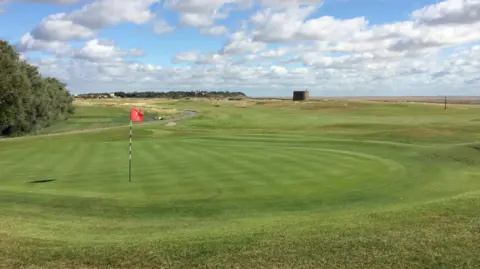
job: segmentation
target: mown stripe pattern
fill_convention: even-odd
[[[401,125],[407,121],[407,117],[373,118],[378,111],[365,111],[371,114],[360,121],[361,106],[351,117],[322,112],[281,109],[282,118],[271,109],[225,109],[220,107],[209,115],[168,128],[149,126],[135,127],[135,146],[127,149],[128,127],[94,133],[0,142],[0,258],[7,268],[295,268],[478,268],[478,242],[480,235],[477,228],[480,163],[478,151],[471,143],[473,135],[466,133],[451,141],[447,136],[413,138],[425,134]],[[433,124],[437,119],[430,110],[420,121]],[[132,159],[132,182],[127,182],[130,155]],[[57,179],[51,182],[39,184],[25,183],[41,179]],[[463,111],[456,124],[468,122]],[[403,118],[397,125],[385,123],[394,118]],[[399,113],[388,110],[385,114]]]

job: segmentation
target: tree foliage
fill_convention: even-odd
[[[157,92],[153,91],[137,92],[124,92],[122,91],[114,92],[114,97],[125,98],[163,98],[176,99],[189,97],[214,98],[231,98],[235,97],[238,98],[247,97],[244,93],[240,92],[218,91],[179,91]],[[112,96],[108,93],[88,93],[76,96],[79,98],[84,98],[88,99],[93,98],[109,98]]]
[[[29,64],[24,60],[20,59],[19,55],[9,43],[0,39],[0,136],[7,136],[18,135],[35,132],[43,128],[51,125],[58,121],[66,119],[74,113],[73,97],[66,88],[66,85],[54,78],[46,77],[42,77],[36,67]]]

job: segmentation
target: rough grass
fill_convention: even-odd
[[[95,99],[91,100],[75,100],[76,112],[74,116],[67,120],[56,124],[40,131],[39,134],[46,134],[99,128],[121,126],[129,124],[129,110],[133,107],[142,109],[144,112],[144,121],[151,121],[156,120],[159,116],[164,119],[168,119],[182,114],[183,111],[171,106],[157,100],[129,99]]]
[[[133,182],[128,183],[128,127],[100,132],[0,142],[0,267],[16,268],[480,268],[480,232],[480,144],[474,125],[480,111],[476,108],[462,109],[452,106],[447,112],[437,106],[382,104],[362,102],[325,102],[295,103],[284,101],[216,101],[190,100],[153,100],[148,105],[181,110],[194,109],[200,112],[199,116],[170,126],[135,126],[133,149]],[[99,118],[116,118],[105,112],[118,107],[97,110],[96,106],[85,106],[84,113]],[[56,181],[32,184],[26,182],[48,180]]]
[[[75,130],[81,130],[97,128],[117,126],[129,124],[129,114],[128,109],[117,107],[113,107],[98,105],[76,105],[76,114],[69,119],[44,129],[39,132],[41,134],[45,134],[70,131]]]

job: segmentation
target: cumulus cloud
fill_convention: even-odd
[[[17,50],[21,52],[30,51],[41,51],[58,54],[58,55],[67,54],[71,50],[71,46],[69,43],[61,41],[49,41],[47,40],[35,39],[29,32],[20,38],[19,42],[15,46]]]
[[[313,12],[316,9],[310,6],[303,8],[293,8],[286,11],[276,12],[271,9],[267,9],[259,11],[252,16],[251,20],[255,27],[253,34],[253,38],[260,41],[272,42],[281,41],[294,40],[297,33],[302,25],[305,18]]]
[[[220,65],[218,64],[223,64],[227,63],[230,59],[228,56],[216,53],[211,53],[200,56],[199,59],[194,63],[201,64],[215,64]]]
[[[254,25],[253,38],[258,41],[269,42],[295,42],[301,40],[325,40],[336,41],[347,40],[356,34],[360,33],[367,28],[368,23],[364,17],[340,20],[330,16],[324,16],[305,20],[309,16],[316,10],[314,6],[307,6],[288,9],[283,11],[275,11],[271,9],[262,10],[253,15],[251,20]]]
[[[227,28],[224,26],[211,26],[213,27],[208,27],[200,28],[200,32],[205,35],[211,35],[213,36],[224,35],[228,33],[228,28]]]
[[[137,49],[127,50],[123,50],[117,47],[113,40],[103,39],[94,39],[87,42],[80,48],[75,50],[73,57],[77,58],[86,59],[92,61],[121,61],[123,57],[130,56],[139,56],[143,55],[143,51]]]
[[[227,63],[230,58],[229,56],[216,53],[199,54],[198,52],[192,51],[186,51],[188,52],[183,52],[176,54],[173,60],[174,63],[182,63],[180,62],[189,63],[193,63],[201,65],[212,64],[223,64]]]
[[[329,16],[311,17],[312,13],[316,10],[314,6],[297,7],[286,10],[279,10],[267,9],[259,11],[250,18],[254,27],[250,36],[256,41],[267,43],[284,42],[294,43],[311,41],[319,43],[324,42],[322,49],[340,52],[382,51],[386,53],[390,51],[404,51],[410,54],[428,52],[432,49],[437,49],[480,41],[480,32],[475,30],[480,26],[480,22],[473,20],[466,20],[461,24],[452,25],[448,23],[442,24],[433,22],[432,18],[446,18],[448,14],[456,14],[457,10],[467,10],[476,14],[472,9],[480,0],[456,1],[450,0],[412,12],[412,17],[418,19],[414,21],[408,21],[379,25],[370,25],[366,17],[359,17],[347,19],[339,19]],[[452,6],[456,3],[463,8],[447,9],[443,6]]]
[[[93,30],[83,25],[75,23],[70,19],[69,19],[67,14],[63,13],[51,15],[44,19],[42,21],[36,28],[31,31],[30,35],[37,39],[41,40],[50,41],[59,41],[80,40],[92,37],[98,33],[97,30]]]
[[[289,51],[285,48],[281,48],[279,49],[275,49],[277,50],[272,49],[261,52],[260,55],[261,57],[270,58],[275,58],[280,57],[286,54]]]
[[[205,13],[193,13],[183,12],[181,13],[180,14],[180,21],[181,23],[186,25],[201,26],[208,26],[213,24],[214,20],[214,19],[211,14]]]
[[[155,17],[149,7],[160,0],[137,0],[133,1],[113,0],[97,0],[85,5],[81,8],[70,13],[60,13],[51,15],[42,20],[40,24],[29,33],[26,34],[24,39],[32,38],[41,41],[60,41],[83,40],[93,37],[98,34],[101,29],[124,22],[128,22],[138,24],[143,24],[148,22]],[[20,43],[18,47],[29,47]]]
[[[443,60],[434,58],[426,59],[372,62],[350,58],[323,60],[323,67],[316,69],[301,67],[289,67],[281,65],[261,66],[238,66],[229,64],[208,66],[202,65],[175,67],[169,67],[119,61],[112,61],[108,62],[100,61],[93,62],[82,59],[72,60],[56,60],[55,65],[50,62],[38,62],[41,71],[49,74],[68,78],[71,82],[70,86],[77,89],[96,83],[99,90],[120,86],[124,89],[136,89],[140,80],[145,87],[153,87],[159,90],[168,90],[160,85],[168,85],[168,88],[188,89],[197,88],[201,85],[205,88],[227,88],[233,85],[251,94],[260,88],[266,89],[263,94],[268,95],[274,93],[275,89],[282,90],[287,93],[293,88],[306,87],[318,94],[351,94],[358,91],[371,92],[373,86],[378,87],[378,94],[385,94],[386,89],[395,89],[395,84],[401,85],[403,94],[436,93],[428,90],[434,88],[462,90],[462,93],[472,93],[471,86],[478,78],[478,71],[480,56],[480,49],[473,47],[450,56]],[[198,62],[201,56],[194,54],[184,54],[181,60]],[[435,76],[447,70],[449,75]]]
[[[83,0],[23,0],[27,2],[42,3],[46,3],[63,4],[74,4],[79,2]]]
[[[187,52],[182,52],[177,54],[174,58],[174,62],[178,63],[179,62],[194,62],[198,59],[197,52],[189,51]]]
[[[257,52],[265,48],[266,44],[262,42],[256,41],[246,33],[244,28],[232,33],[227,43],[223,47],[221,51],[222,54],[228,54],[233,55],[238,54],[242,54],[250,52]]]
[[[283,91],[288,94],[292,88],[308,88],[315,94],[332,94],[349,95],[358,92],[373,94],[394,94],[401,90],[401,94],[441,94],[433,91],[439,89],[472,93],[480,82],[480,37],[479,0],[448,0],[413,11],[409,20],[374,25],[365,17],[338,18],[326,15],[317,15],[324,1],[312,0],[141,0],[130,1],[110,0],[95,0],[72,12],[55,14],[47,17],[19,40],[17,47],[23,51],[35,50],[52,53],[56,58],[36,60],[41,72],[62,77],[75,89],[83,90],[94,84],[98,90],[106,90],[120,86],[124,89],[142,87],[162,90],[159,85],[168,85],[168,88],[187,89],[197,88],[240,89],[252,94],[256,89],[271,90],[271,95]],[[121,49],[114,41],[97,37],[103,28],[114,26],[124,22],[151,25],[155,34],[166,34],[184,25],[196,27],[203,36],[225,36],[225,42],[219,49],[199,50],[195,42],[188,44],[187,49],[172,56],[172,64],[161,66],[136,62],[130,58],[149,54],[139,49]],[[247,8],[254,11],[250,18],[245,18],[238,30],[224,26],[218,21],[228,18],[235,10]],[[161,8],[177,13],[180,26],[170,25],[152,11],[151,5],[161,3]],[[76,47],[71,44],[73,40],[88,41]]]
[[[94,2],[86,5],[80,9],[72,12],[67,17],[76,23],[92,29],[99,29],[117,24],[123,22],[129,22],[137,24],[143,24],[151,20],[154,16],[149,7],[154,3],[158,2],[158,0],[138,0],[134,1],[108,0],[98,0]]]
[[[228,10],[222,10],[223,7],[230,4],[235,4],[241,1],[238,0],[166,0],[164,6],[169,9],[174,10],[178,13],[180,18],[180,22],[186,25],[199,26],[209,26],[213,24],[216,19],[224,19],[228,14]]]
[[[412,17],[416,19],[420,23],[430,25],[436,25],[451,24],[455,25],[475,23],[480,21],[480,0],[448,0],[436,4],[430,5],[415,11],[412,13]]]
[[[288,8],[297,7],[301,5],[309,5],[316,6],[318,7],[322,5],[324,1],[322,0],[259,0],[260,4],[265,7],[281,9],[282,8]]]
[[[158,20],[154,23],[153,28],[154,33],[159,34],[166,34],[171,32],[175,30],[175,27],[168,25],[168,23],[164,20]]]

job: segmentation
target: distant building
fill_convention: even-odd
[[[293,101],[308,101],[309,99],[309,94],[308,90],[304,90],[306,91],[294,91],[293,94]]]

